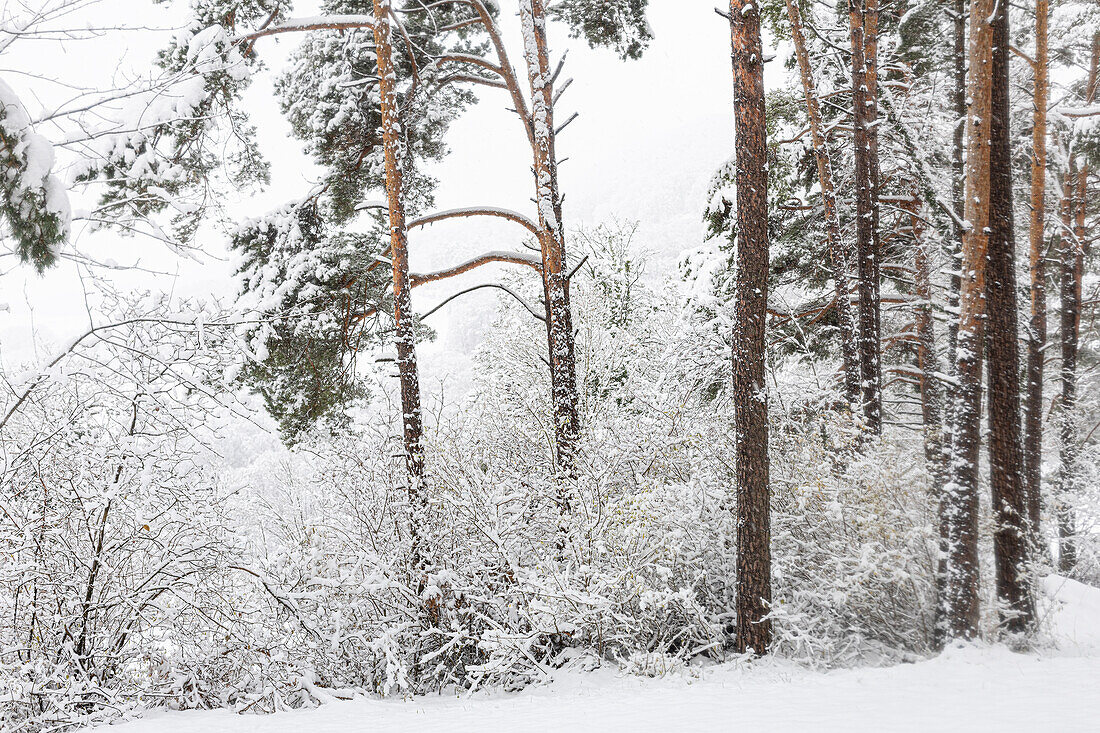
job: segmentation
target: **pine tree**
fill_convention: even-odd
[[[411,503],[419,510],[427,499],[422,484],[424,465],[423,430],[413,311],[411,304],[403,172],[405,155],[400,142],[402,127],[396,90],[397,82],[391,33],[392,6],[389,0],[373,0],[375,50],[384,155],[385,184],[388,206],[388,219],[390,238],[389,253],[392,265],[395,335],[400,388],[405,459]],[[419,549],[414,545],[414,558]]]
[[[1029,235],[1030,307],[1027,370],[1027,388],[1024,432],[1025,479],[1028,496],[1028,518],[1033,546],[1038,548],[1041,535],[1041,507],[1042,459],[1044,352],[1047,341],[1047,310],[1044,250],[1046,222],[1047,113],[1049,91],[1049,0],[1037,0],[1035,24],[1036,51],[1032,64],[1034,75]]]
[[[851,310],[849,274],[853,259],[848,242],[844,238],[837,209],[837,200],[832,161],[823,125],[820,104],[802,28],[801,14],[794,0],[785,0],[805,99],[824,210],[826,236],[831,260],[843,372],[844,394],[853,409],[861,404],[861,364],[856,321]]]
[[[979,622],[978,490],[986,281],[986,260],[989,244],[990,210],[990,146],[991,140],[993,15],[996,3],[991,0],[970,0],[967,137],[964,219],[963,263],[956,361],[957,386],[954,397],[951,472],[943,503],[946,554],[943,607],[947,638],[972,638],[977,635]]]
[[[880,268],[878,241],[878,207],[877,203],[878,151],[876,126],[877,108],[875,96],[877,74],[874,51],[877,47],[877,5],[874,0],[848,0],[850,29],[853,120],[853,138],[855,165],[854,179],[856,192],[856,224],[857,240],[860,354],[864,415],[868,429],[875,433],[881,432],[882,415]]]
[[[1061,302],[1060,323],[1061,357],[1061,398],[1059,408],[1060,453],[1061,467],[1056,503],[1058,524],[1059,552],[1058,564],[1060,572],[1068,574],[1075,570],[1077,562],[1077,522],[1072,500],[1080,488],[1080,437],[1077,423],[1078,383],[1078,364],[1080,353],[1082,290],[1085,256],[1088,250],[1086,223],[1090,161],[1088,135],[1082,135],[1082,140],[1074,141],[1082,150],[1070,150],[1068,170],[1063,185],[1062,216],[1060,235],[1061,272],[1060,277]],[[1082,96],[1086,109],[1095,101],[1100,83],[1100,30],[1092,36],[1089,69]]]
[[[990,475],[994,516],[994,557],[997,593],[1005,611],[1005,625],[1009,631],[1023,632],[1032,625],[1034,612],[1025,573],[1028,558],[1027,523],[1028,509],[1024,479],[1020,416],[1020,368],[1018,346],[1015,239],[1013,207],[1010,131],[1009,46],[1009,18],[1007,5],[999,2],[993,22],[993,51],[992,64],[989,240],[986,285],[986,340],[989,393],[988,398]]]
[[[768,444],[768,406],[765,367],[768,272],[767,149],[760,9],[752,0],[731,0],[730,9],[735,100],[736,166],[736,291],[733,364],[733,387],[735,406],[737,521],[736,650],[767,654],[771,641],[771,621],[767,618],[771,601],[771,560],[770,493]]]

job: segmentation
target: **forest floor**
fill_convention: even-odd
[[[1100,590],[1051,575],[1045,582],[1044,626],[1050,630],[1050,647],[1019,654],[1001,646],[975,645],[949,649],[938,657],[906,665],[817,671],[783,660],[721,665],[650,679],[604,670],[559,673],[554,682],[511,694],[486,692],[459,697],[431,697],[402,700],[361,699],[330,703],[320,708],[260,716],[215,712],[148,713],[144,718],[109,728],[112,733],[346,733],[352,731],[445,732],[450,733],[510,731],[623,731],[736,730],[755,731],[1000,731],[1100,731]]]

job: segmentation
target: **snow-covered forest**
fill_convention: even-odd
[[[1100,4],[1095,0],[731,0],[729,6],[671,0],[0,0],[0,731],[36,733],[121,723],[125,731],[350,730],[642,730],[755,728],[774,730],[1091,730],[1100,722],[1100,254]]]

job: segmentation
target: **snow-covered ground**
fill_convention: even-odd
[[[1052,576],[1043,585],[1052,601],[1043,609],[1058,649],[1018,654],[1003,647],[974,646],[952,649],[931,660],[885,668],[814,671],[779,660],[713,667],[691,676],[679,674],[655,680],[621,675],[607,670],[562,673],[552,684],[530,688],[520,693],[388,700],[368,699],[332,703],[318,709],[288,712],[269,716],[241,716],[226,712],[157,713],[110,729],[114,733],[346,733],[351,731],[460,732],[519,731],[879,731],[1100,731],[1100,590]]]

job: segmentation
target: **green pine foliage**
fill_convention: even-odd
[[[244,225],[233,238],[233,249],[240,255],[238,274],[242,281],[241,311],[261,317],[247,332],[252,357],[240,372],[239,379],[260,395],[269,413],[278,421],[283,438],[292,445],[317,424],[340,427],[346,422],[343,408],[368,394],[356,374],[356,356],[378,339],[380,317],[393,309],[385,301],[390,270],[371,255],[381,249],[380,237],[327,231],[315,202],[306,201]]]
[[[564,0],[549,8],[551,16],[563,21],[570,26],[573,37],[584,38],[592,47],[605,47],[613,50],[623,59],[637,59],[642,55],[652,38],[652,32],[645,15],[649,0]]]
[[[53,163],[53,149],[46,140],[32,131],[29,117],[13,91],[0,80],[0,220],[5,224],[14,240],[15,250],[22,262],[32,264],[40,274],[57,260],[57,247],[68,237],[70,218],[67,195],[58,180],[50,174]]]

